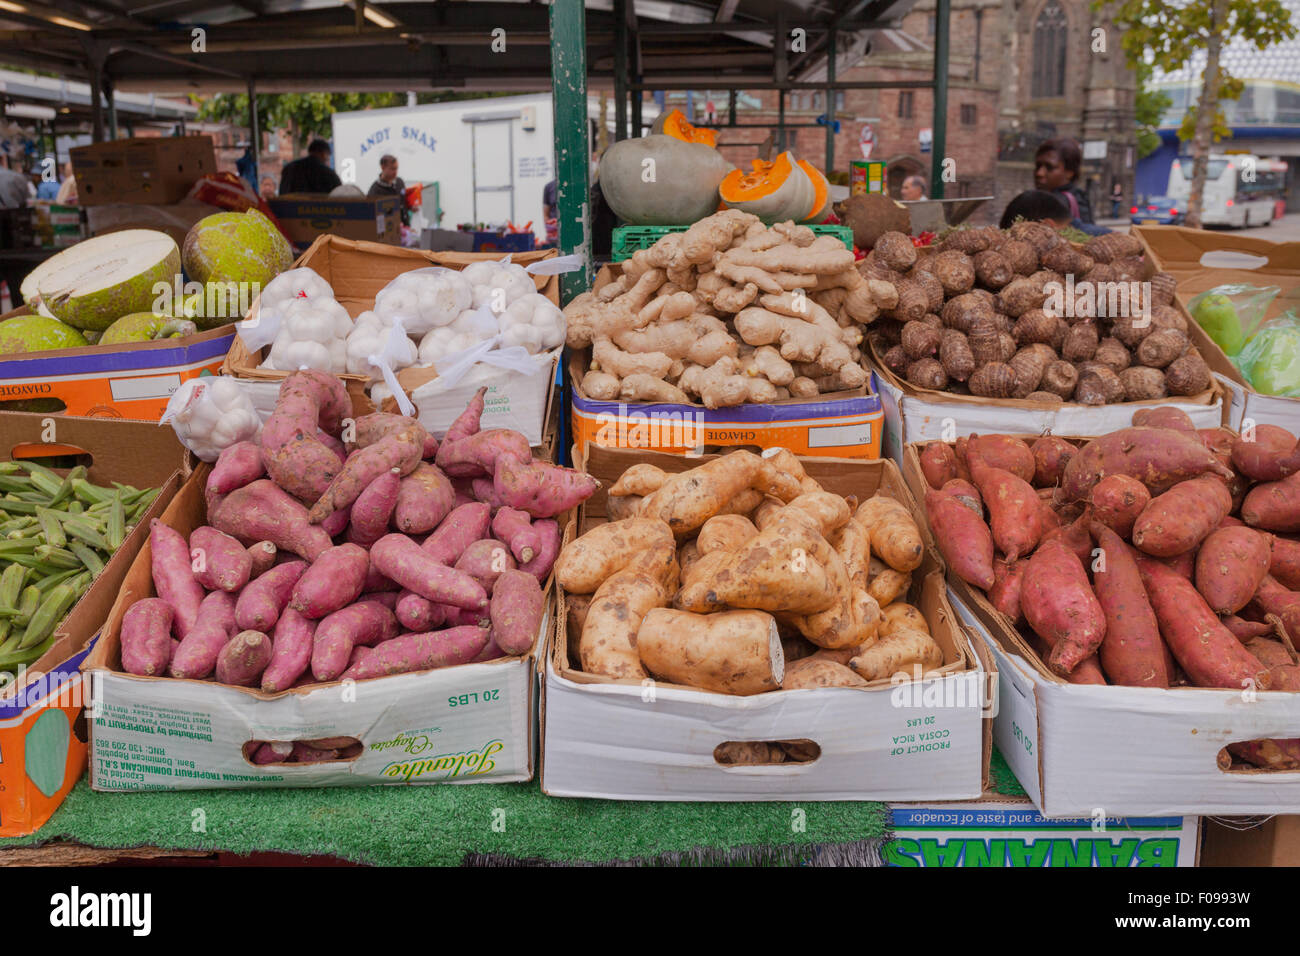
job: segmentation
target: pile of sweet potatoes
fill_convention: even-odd
[[[985,435],[927,444],[918,450],[929,528],[952,573],[986,595],[990,604],[1020,628],[1051,670],[1072,683],[1161,687],[1187,686],[1300,692],[1300,668],[1291,641],[1300,631],[1300,449],[1296,436],[1278,426],[1260,425],[1240,435],[1226,429],[1197,429],[1183,411],[1163,406],[1137,412],[1130,427],[1088,441]],[[1221,758],[1274,769],[1300,769],[1300,740],[1234,743]]]
[[[920,610],[904,602],[923,556],[923,538],[906,504],[884,494],[859,502],[823,490],[790,452],[778,448],[759,455],[738,450],[681,473],[670,474],[646,463],[631,466],[609,490],[609,521],[568,542],[555,563],[556,578],[566,596],[569,658],[585,672],[615,679],[657,679],[719,693],[739,695],[815,687],[859,687],[900,674],[913,679],[943,665],[943,654]]]
[[[482,390],[439,443],[414,419],[381,413],[350,420],[351,406],[342,382],[325,372],[306,370],[288,375],[259,442],[238,443],[224,451],[205,481],[206,523],[186,535],[156,520],[151,529],[152,574],[157,596],[128,607],[121,626],[121,667],[131,674],[217,681],[277,693],[308,684],[377,677],[524,654],[532,647],[544,616],[544,586],[560,548],[558,516],[590,496],[598,483],[578,472],[534,459],[522,434],[504,429],[480,430]]]

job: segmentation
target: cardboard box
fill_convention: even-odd
[[[90,235],[97,236],[129,229],[149,229],[166,233],[182,248],[186,237],[192,227],[205,217],[223,211],[220,207],[186,197],[177,202],[144,204],[109,201],[86,209],[87,221]]]
[[[0,837],[21,836],[38,830],[56,810],[85,770],[87,755],[86,734],[82,712],[87,690],[79,671],[132,562],[148,535],[149,521],[160,514],[179,487],[184,452],[171,429],[161,429],[149,423],[102,421],[10,413],[0,415],[0,459],[74,455],[88,467],[88,480],[108,487],[115,480],[141,487],[160,487],[160,493],[88,590],[57,627],[54,645],[0,694]]]
[[[885,865],[900,867],[1190,867],[1198,865],[1199,817],[1081,817],[1052,820],[1039,815],[1028,799],[989,792],[977,801],[936,804],[892,804],[889,808],[891,837],[881,849]]]
[[[235,338],[234,327],[229,325],[186,337],[110,346],[93,345],[85,347],[0,355],[0,402],[41,400],[54,411],[76,416],[157,421],[162,415],[172,394],[185,382],[202,374],[217,374]],[[32,312],[26,306],[0,316],[0,321]]]
[[[1287,815],[1265,818],[1207,818],[1205,822],[1201,865],[1211,867],[1300,867],[1300,816]]]
[[[1239,283],[1261,286],[1274,285],[1282,289],[1265,314],[1268,320],[1288,310],[1300,310],[1300,242],[1276,242],[1219,231],[1194,230],[1183,227],[1145,226],[1132,228],[1133,234],[1140,238],[1158,268],[1173,274],[1178,280],[1176,302],[1187,317],[1193,341],[1230,398],[1229,424],[1239,431],[1245,418],[1256,424],[1271,424],[1294,431],[1300,418],[1300,399],[1261,394],[1253,389],[1225,353],[1190,316],[1187,305],[1197,295],[1222,284]],[[1231,265],[1201,265],[1205,256]]]
[[[490,387],[481,426],[485,428],[512,428],[524,433],[532,445],[543,444],[559,350],[537,357],[537,374],[527,376],[482,364],[447,391],[436,383],[438,376],[433,368],[408,368],[397,371],[397,380],[420,410],[419,419],[436,436],[442,436],[481,385]],[[332,285],[337,299],[354,318],[374,306],[375,297],[390,281],[405,272],[437,265],[459,271],[474,261],[496,261],[501,257],[491,254],[424,251],[322,236],[296,261],[295,267],[311,267]],[[273,409],[279,386],[288,373],[259,368],[267,349],[252,356],[237,335],[222,366],[223,373],[234,377],[264,416]],[[367,394],[367,376],[341,374],[358,416],[378,410]],[[536,290],[559,305],[558,276],[534,276]],[[553,249],[516,254],[512,261],[524,266],[557,255]]]
[[[150,549],[147,540],[125,577],[94,650],[82,666],[91,679],[96,718],[90,723],[90,784],[96,790],[117,791],[457,783],[526,781],[532,778],[537,661],[553,620],[549,608],[533,650],[519,657],[375,679],[311,685],[276,694],[204,681],[134,676],[121,671],[120,634],[123,615],[134,602],[154,595]],[[252,740],[295,741],[340,736],[355,737],[364,747],[354,758],[313,764],[253,765],[244,753]],[[205,519],[203,487],[211,468],[205,464],[193,473],[161,518],[186,536]]]
[[[288,194],[269,199],[267,203],[292,243],[310,244],[326,233],[349,239],[395,244],[400,242],[400,205],[397,197],[334,197],[305,194]]]
[[[738,698],[655,681],[613,680],[583,673],[570,664],[565,623],[566,597],[561,588],[557,602],[556,633],[546,662],[542,706],[543,758],[541,788],[549,795],[646,800],[910,800],[975,798],[985,789],[990,739],[985,713],[993,672],[967,639],[945,598],[940,564],[929,554],[914,575],[910,600],[922,610],[946,656],[937,676],[895,686],[880,680],[867,687],[779,691]],[[915,508],[893,462],[803,458],[806,471],[830,491],[864,499],[879,490]],[[811,762],[732,766],[717,763],[714,749],[726,741],[812,740],[821,754]],[[632,463],[647,462],[671,472],[684,471],[702,462],[668,454],[617,451],[592,447],[584,465],[607,489]],[[602,489],[586,502],[566,537],[606,520],[607,494]]]
[[[590,447],[625,448],[674,453],[697,453],[738,446],[763,448],[784,447],[799,455],[861,459],[880,458],[886,414],[880,396],[875,393],[875,377],[863,388],[819,395],[816,399],[788,399],[769,404],[748,404],[729,408],[707,409],[703,404],[633,403],[592,399],[584,393],[580,385],[590,366],[590,348],[571,353],[568,360],[574,442],[581,451]],[[620,264],[602,266],[593,284],[593,292],[618,279],[623,270]]]
[[[884,455],[901,463],[903,447],[910,443],[937,440],[950,441],[959,436],[988,433],[1027,433],[1073,435],[1104,434],[1130,425],[1133,414],[1142,407],[1172,405],[1185,411],[1199,428],[1214,428],[1224,424],[1227,403],[1224,390],[1215,383],[1209,390],[1187,398],[1090,406],[1074,403],[1043,403],[1014,399],[994,399],[919,388],[903,380],[888,369],[867,342],[864,347],[874,365],[885,412]]]
[[[217,170],[213,140],[205,135],[179,137],[144,137],[115,140],[73,148],[71,154],[80,205],[91,206],[113,203],[166,204],[181,201],[198,179]]]
[[[950,603],[975,638],[983,641],[994,658],[999,678],[999,706],[994,722],[994,740],[1032,801],[1048,817],[1105,815],[1148,816],[1284,812],[1300,805],[1300,774],[1219,766],[1220,751],[1229,743],[1265,738],[1300,737],[1300,694],[1179,687],[1169,689],[1069,684],[1051,672],[1007,618],[992,606],[983,593],[949,574]],[[925,485],[916,445],[907,446],[902,473],[914,496],[923,497]],[[938,551],[927,522],[921,525],[929,547]]]

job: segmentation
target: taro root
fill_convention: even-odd
[[[1099,335],[1097,327],[1093,322],[1085,321],[1071,326],[1065,338],[1061,348],[1061,357],[1068,362],[1077,363],[1093,359],[1099,345]]]
[[[1012,239],[1003,243],[998,250],[1016,275],[1028,276],[1037,270],[1039,263],[1038,254],[1033,245],[1025,241]]]
[[[977,280],[988,288],[999,289],[1015,278],[1015,273],[1007,260],[1000,252],[992,250],[986,250],[976,254],[973,261]]]
[[[994,398],[1012,398],[1017,388],[1017,376],[1015,371],[1010,365],[1000,362],[990,362],[976,369],[967,383],[971,393],[978,396]]]
[[[894,345],[887,350],[882,358],[883,364],[891,371],[900,376],[904,375],[911,360],[901,345]]]
[[[1024,398],[1039,388],[1044,373],[1049,364],[1056,360],[1056,353],[1049,345],[1038,343],[1021,348],[1007,363],[1017,372],[1017,387],[1015,397]]]
[[[1066,242],[1049,250],[1041,256],[1041,263],[1044,268],[1063,274],[1074,274],[1078,279],[1082,277],[1094,267],[1094,259],[1078,251]]]
[[[977,368],[989,363],[1001,361],[1002,351],[1000,338],[1001,334],[992,322],[980,322],[969,333],[968,340]]]
[[[902,328],[901,341],[902,347],[911,360],[915,360],[933,355],[937,352],[940,340],[940,329],[922,321],[910,321]]]
[[[991,306],[973,291],[950,299],[942,306],[941,317],[945,326],[969,333],[980,318],[991,318],[993,311]]]
[[[1006,314],[1016,318],[1031,310],[1041,309],[1047,297],[1046,291],[1030,277],[1014,279],[997,294],[997,303],[1000,310]]]
[[[1060,396],[1063,400],[1069,400],[1074,393],[1078,380],[1078,373],[1072,364],[1059,360],[1050,363],[1044,371],[1040,386],[1044,390],[1049,391]]]
[[[1186,318],[1174,307],[1162,305],[1154,305],[1151,310],[1150,320],[1154,329],[1173,329],[1185,333],[1189,331]]]
[[[898,303],[892,311],[895,318],[905,322],[920,318],[929,311],[929,296],[925,289],[918,282],[908,279],[900,279],[894,283],[898,296]]]
[[[921,270],[919,265],[908,274],[910,278],[926,292],[928,298],[927,303],[928,311],[937,313],[944,307],[945,294],[943,286],[931,272]]]
[[[976,274],[974,264],[970,256],[958,251],[940,252],[935,258],[933,271],[948,295],[957,295],[970,291],[974,286]]]
[[[943,368],[949,379],[960,382],[966,381],[975,370],[975,360],[967,336],[957,329],[944,329],[940,336],[939,357]]]
[[[1045,252],[1066,242],[1055,229],[1041,222],[1022,221],[1013,224],[1007,231],[1012,240],[1023,240],[1031,244],[1040,256]]]
[[[1109,367],[1114,371],[1118,373],[1132,365],[1132,356],[1128,349],[1117,339],[1113,337],[1108,337],[1101,340],[1092,358],[1096,361]]]
[[[1079,377],[1074,396],[1075,401],[1087,405],[1102,405],[1123,400],[1125,391],[1117,375],[1109,368],[1099,363],[1091,363],[1085,368],[1080,370]]]
[[[1022,346],[1037,343],[1047,344],[1051,342],[1057,329],[1057,321],[1055,316],[1050,316],[1041,309],[1032,309],[1019,316],[1012,329],[1012,334],[1018,344]]]
[[[1133,349],[1137,348],[1141,341],[1154,331],[1155,327],[1150,317],[1136,316],[1125,316],[1114,319],[1111,328],[1112,335],[1128,348]]]
[[[933,358],[924,358],[910,364],[906,371],[906,380],[917,387],[940,390],[948,386],[948,377],[939,361]]]
[[[1166,375],[1162,370],[1144,366],[1132,366],[1119,372],[1118,376],[1124,389],[1124,400],[1128,402],[1161,399],[1167,396]]]
[[[1048,391],[1035,391],[1026,396],[1027,401],[1052,404],[1059,404],[1065,400],[1059,395]]]
[[[1210,388],[1211,374],[1208,366],[1198,352],[1192,350],[1169,365],[1165,371],[1167,387],[1170,394],[1182,396],[1193,395]]]
[[[1136,358],[1140,364],[1155,368],[1165,368],[1185,353],[1190,346],[1189,338],[1183,333],[1171,328],[1157,328],[1141,341],[1136,350]]]
[[[1157,272],[1150,278],[1152,305],[1170,306],[1173,302],[1176,290],[1176,279],[1170,274],[1166,272]]]
[[[880,235],[872,250],[880,260],[890,268],[899,272],[906,272],[917,262],[917,250],[909,236],[901,232],[891,231]]]
[[[1002,234],[996,227],[990,227],[963,228],[959,227],[950,232],[941,243],[941,251],[958,251],[969,255],[973,255],[989,248],[994,241]]]
[[[1140,240],[1131,234],[1113,232],[1090,239],[1083,247],[1083,252],[1099,262],[1109,263],[1121,258],[1143,256],[1144,248]]]

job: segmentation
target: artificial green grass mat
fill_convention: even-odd
[[[229,790],[112,794],[93,792],[83,778],[49,822],[33,836],[0,840],[0,848],[32,845],[60,837],[107,849],[140,846],[247,853],[270,852],[333,856],[361,863],[398,866],[459,865],[470,855],[521,860],[600,863],[681,855],[697,862],[733,860],[796,864],[810,860],[819,846],[880,839],[887,827],[883,804],[850,802],[661,803],[555,798],[542,795],[537,783],[313,789]],[[728,852],[755,847],[756,852],[734,858]]]
[[[990,766],[990,787],[992,791],[1002,795],[1027,797],[1027,793],[1014,774],[1003,756],[995,746],[992,751]]]

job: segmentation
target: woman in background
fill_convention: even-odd
[[[1064,201],[1070,213],[1070,225],[1090,235],[1107,234],[1110,230],[1094,224],[1093,215],[1087,194],[1077,185],[1082,159],[1080,147],[1075,140],[1068,138],[1058,138],[1045,141],[1036,151],[1034,178],[1037,189],[1054,193]]]

